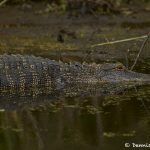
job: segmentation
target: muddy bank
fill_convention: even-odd
[[[37,3],[32,8],[23,8],[22,5],[10,6],[1,7],[0,12],[0,53],[12,53],[31,54],[57,59],[61,59],[65,61],[79,60],[80,61],[92,61],[96,62],[105,61],[121,61],[126,63],[126,57],[128,57],[129,61],[133,61],[143,41],[143,40],[134,41],[121,43],[117,44],[98,47],[91,48],[91,45],[108,41],[112,41],[122,39],[139,36],[147,34],[150,30],[150,23],[149,19],[150,13],[149,11],[142,10],[133,12],[128,14],[122,14],[116,15],[112,14],[108,15],[97,15],[83,15],[68,17],[68,13],[61,13],[57,12],[51,13],[46,13],[42,11],[45,9],[45,4],[41,3],[41,4]],[[149,44],[147,44],[141,55],[141,61],[149,60],[150,57]]]

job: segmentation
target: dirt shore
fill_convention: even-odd
[[[22,5],[0,7],[0,53],[15,53],[32,54],[40,56],[53,57],[53,56],[61,59],[62,57],[68,61],[67,59],[79,59],[82,61],[86,60],[111,61],[118,60],[124,58],[128,55],[128,49],[130,52],[130,56],[132,60],[137,53],[143,41],[143,40],[134,41],[117,44],[98,47],[91,48],[91,45],[108,41],[111,41],[128,38],[145,35],[150,31],[150,22],[149,18],[150,14],[150,11],[140,10],[137,11],[135,10],[128,13],[115,15],[116,14],[104,15],[97,14],[95,15],[81,15],[69,17],[67,13],[49,13],[45,12],[45,4],[39,3],[26,7]],[[148,44],[142,53],[143,59],[149,59],[150,57],[149,45]]]

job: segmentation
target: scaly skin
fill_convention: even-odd
[[[121,63],[111,64],[90,64],[82,63],[84,64],[76,63],[68,64],[38,57],[25,55],[0,55],[0,95],[11,95],[16,94],[20,96],[24,96],[31,95],[33,96],[41,94],[45,94],[56,95],[61,93],[61,95],[68,96],[84,94],[88,92],[95,91],[101,91],[101,93],[109,93],[114,91],[120,87],[126,86],[137,85],[150,84],[150,75],[135,72],[127,70]]]

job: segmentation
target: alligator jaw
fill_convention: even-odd
[[[128,80],[130,81],[131,80],[132,81],[139,82],[147,84],[150,84],[150,75],[148,74],[139,73],[131,71],[128,71],[129,75],[130,76]]]
[[[150,75],[148,74],[139,73],[131,71],[126,70],[122,72],[113,72],[110,74],[103,77],[102,80],[104,80],[108,82],[112,82],[116,83],[121,82],[125,84],[131,83],[137,85],[135,84],[145,85],[149,85],[150,83]]]

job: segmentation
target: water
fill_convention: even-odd
[[[0,149],[21,149],[25,150],[27,149],[31,150],[44,149],[81,149],[95,149],[97,150],[102,148],[107,150],[112,149],[123,149],[126,142],[127,143],[133,143],[142,144],[149,143],[150,137],[150,110],[149,103],[150,91],[149,87],[145,87],[138,89],[138,93],[134,90],[123,95],[116,95],[104,97],[98,97],[94,96],[90,97],[74,98],[63,99],[61,100],[48,103],[35,107],[29,105],[21,110],[11,110],[7,111],[1,110],[0,117]]]
[[[71,98],[51,99],[47,97],[40,97],[37,104],[37,99],[30,100],[30,99],[21,100],[17,97],[13,102],[8,99],[2,102],[0,108],[0,150],[13,150],[17,149],[24,150],[46,150],[50,149],[73,150],[101,150],[120,150],[125,148],[125,143],[133,148],[133,143],[140,144],[150,143],[150,86],[142,86],[144,87],[137,88],[118,94],[103,96],[82,96]],[[139,49],[143,41],[136,41],[107,46],[93,48],[91,50],[90,45],[97,43],[105,42],[108,40],[117,40],[142,35],[149,32],[148,22],[149,18],[147,14],[144,14],[145,18],[136,16],[137,18],[132,22],[133,17],[127,17],[125,22],[121,17],[109,16],[109,20],[106,16],[101,16],[100,20],[88,18],[82,21],[82,18],[69,20],[62,16],[59,21],[56,16],[37,16],[33,13],[30,12],[30,16],[27,20],[22,17],[29,16],[28,12],[18,13],[19,9],[16,10],[10,10],[6,16],[4,15],[0,22],[0,28],[1,34],[0,41],[0,53],[11,53],[32,54],[58,60],[60,59],[66,62],[75,61],[83,62],[83,61],[100,63],[109,62],[115,62],[119,61],[123,63],[127,66],[131,67]],[[135,68],[136,71],[149,74],[150,69],[149,44],[147,44],[140,57]],[[64,35],[65,43],[59,43],[56,39],[61,28],[64,28],[70,32],[75,31],[77,38],[74,38],[68,34]],[[15,18],[10,20],[6,20],[12,12],[15,14],[17,13],[19,19]],[[120,22],[116,23],[114,22],[118,19]],[[149,148],[140,148],[144,150]],[[147,26],[143,23],[145,22]]]

